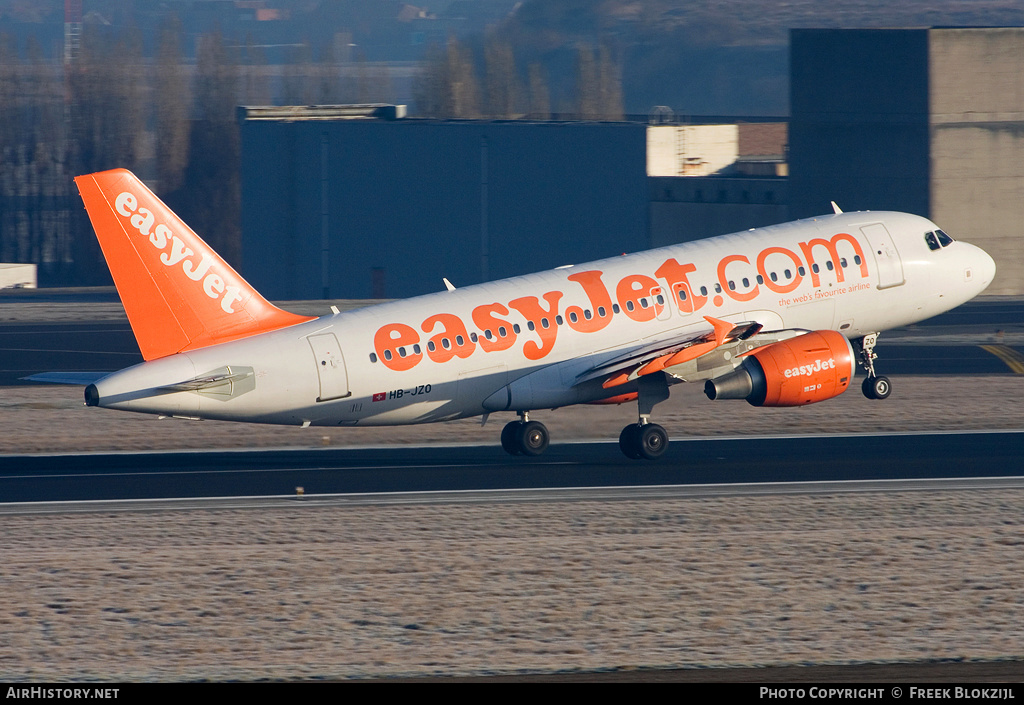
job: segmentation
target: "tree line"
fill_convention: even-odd
[[[197,37],[195,65],[183,60],[184,35],[180,24],[173,16],[162,26],[152,47],[146,47],[138,29],[85,24],[71,62],[48,59],[31,38],[22,52],[10,35],[0,35],[0,98],[4,119],[0,121],[0,262],[37,262],[42,285],[93,285],[110,283],[109,274],[73,181],[74,176],[119,167],[131,169],[148,181],[160,197],[231,263],[237,264],[240,258],[240,149],[236,105],[269,102],[269,82],[259,47],[230,45],[217,30]]]
[[[358,52],[352,57],[351,36],[341,31],[315,59],[308,43],[293,47],[291,61],[280,67],[268,67],[262,48],[251,41],[229,42],[217,30],[196,37],[194,62],[185,59],[185,35],[176,17],[168,17],[147,47],[139,29],[86,23],[70,62],[48,57],[31,37],[22,47],[10,35],[0,34],[0,225],[0,261],[38,263],[40,285],[79,286],[110,284],[110,276],[73,182],[74,176],[119,167],[129,168],[148,182],[157,194],[229,262],[237,266],[241,255],[240,139],[235,106],[243,105],[393,102],[391,80],[386,68],[369,65]],[[472,47],[453,38],[428,50],[414,88],[417,115],[440,118],[546,119],[568,113],[582,119],[618,120],[623,114],[620,61],[610,43],[577,44],[572,85],[551,90],[545,64],[533,56],[517,57],[511,42],[493,33]]]
[[[545,63],[531,51],[526,59],[517,57],[512,41],[493,31],[476,50],[453,36],[442,46],[435,45],[428,49],[415,90],[417,114],[436,118],[478,118],[546,120],[558,116],[582,120],[622,120],[624,115],[621,68],[621,60],[610,41],[604,40],[597,43],[578,42],[574,51],[573,82],[553,97]]]

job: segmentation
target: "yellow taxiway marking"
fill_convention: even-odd
[[[1024,374],[1024,355],[1015,349],[1005,345],[980,345],[982,349],[996,356],[1002,361],[1016,374]]]

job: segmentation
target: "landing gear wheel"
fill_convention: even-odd
[[[539,456],[545,451],[549,444],[549,434],[545,426],[539,422],[533,421],[520,424],[518,435],[518,448],[520,453],[529,456]]]
[[[664,428],[657,424],[646,424],[641,427],[639,435],[639,452],[642,457],[649,460],[655,459],[664,454],[668,446],[668,438],[667,433]]]
[[[663,455],[668,446],[668,436],[664,428],[657,424],[647,423],[649,424],[632,424],[624,428],[620,434],[619,445],[624,455],[631,459],[646,459],[653,460]]]
[[[869,376],[862,382],[862,393],[869,399],[883,400],[889,397],[892,390],[892,386],[890,380],[884,376]]]
[[[642,428],[639,424],[632,424],[625,427],[620,434],[619,443],[620,449],[627,458],[634,459],[641,459],[639,436]]]
[[[518,455],[520,452],[518,437],[522,422],[518,421],[512,421],[504,426],[501,433],[501,447],[510,455]]]

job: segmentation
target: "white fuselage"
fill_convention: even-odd
[[[928,219],[905,214],[860,212],[825,216],[443,292],[325,317],[268,333],[150,361],[105,377],[95,384],[99,406],[185,417],[308,425],[385,425],[430,422],[495,412],[551,408],[601,399],[636,389],[631,384],[604,390],[599,380],[578,381],[589,371],[635,347],[660,340],[684,339],[709,327],[704,315],[732,322],[757,321],[765,330],[837,330],[849,339],[926,319],[972,299],[992,281],[995,263],[980,249],[960,241],[932,251],[924,234],[938,229]],[[228,381],[195,389],[183,389],[180,384],[219,376]]]

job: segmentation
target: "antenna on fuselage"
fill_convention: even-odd
[[[448,279],[443,277],[443,282],[445,286],[448,291],[454,291],[456,288]]]
[[[841,208],[837,205],[835,201],[831,201],[831,204],[833,208],[835,214],[842,214],[843,212]]]

